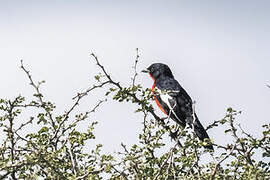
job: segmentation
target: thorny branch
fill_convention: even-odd
[[[139,57],[139,52],[137,51],[139,51],[137,47],[136,50],[136,57],[135,62],[133,67],[134,71],[134,75],[132,79],[132,86],[136,86],[135,85],[136,78],[138,74],[137,71],[137,66],[138,62],[140,55]]]
[[[220,124],[220,120],[215,120],[212,124],[208,125],[205,130],[207,131],[212,128],[219,125]]]
[[[245,158],[249,164],[253,166],[253,164],[249,153],[247,153],[247,148],[244,143],[243,143],[241,139],[237,134],[236,132],[237,130],[235,127],[233,121],[234,123],[234,118],[232,114],[229,114],[229,122],[231,127],[231,131],[233,136],[236,140],[236,143],[239,143],[241,147],[241,149],[240,147],[241,151],[238,150],[239,154],[242,154]]]
[[[147,124],[146,126],[147,112],[143,111],[144,115],[144,121],[143,122],[144,126],[143,130],[144,134],[146,134]],[[144,138],[144,140],[145,144],[149,144],[150,143],[150,139],[151,135],[149,131],[148,134],[147,138]],[[156,157],[155,157],[153,149],[152,149],[148,147],[147,148],[148,151],[151,155],[152,159],[156,159]]]
[[[36,97],[40,100],[39,101],[41,104],[40,105],[46,112],[49,116],[49,118],[53,127],[55,127],[55,123],[53,118],[51,112],[45,108],[46,102],[44,102],[42,97],[43,97],[40,91],[40,89],[39,89],[41,84],[45,82],[43,81],[37,83],[37,84],[34,82],[30,73],[30,71],[26,70],[25,66],[24,68],[23,60],[21,60],[21,67],[23,71],[27,74],[29,81],[30,79],[30,84],[35,90],[37,94],[36,93]]]
[[[103,103],[107,101],[106,99],[104,100],[99,100],[99,101],[92,110],[85,112],[84,116],[85,118],[79,119],[79,118],[77,119],[66,128],[62,129],[61,133],[63,136],[65,132],[73,127],[74,125],[83,120],[91,113],[94,113],[99,106]],[[64,120],[62,120],[53,137],[51,138],[54,139],[57,137],[57,136],[59,132],[62,127],[62,126],[65,122],[66,121],[67,121],[66,117]],[[57,143],[58,141],[61,136],[58,136],[57,140],[56,141]],[[72,106],[72,110],[69,113],[72,111],[73,111],[74,107],[75,106]]]
[[[166,161],[165,159],[161,166],[159,171],[158,172],[155,176],[153,180],[156,180],[161,174],[164,169],[164,168],[168,163],[169,159],[173,158],[174,150],[178,144],[176,143],[170,150],[166,159]],[[168,167],[169,169],[170,165],[170,163]]]
[[[217,170],[221,163],[225,160],[232,154],[235,149],[236,145],[236,143],[235,143],[232,148],[230,152],[223,158],[217,163],[216,164],[214,170],[212,171],[211,180],[214,180],[215,178],[215,176],[217,172]]]

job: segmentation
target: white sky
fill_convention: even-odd
[[[254,134],[258,134],[262,124],[269,123],[270,91],[264,84],[270,83],[270,54],[269,50],[270,34],[270,1],[265,0],[253,1],[249,0],[197,1],[98,1],[14,1],[8,1],[0,0],[0,64],[1,98],[13,97],[19,94],[28,96],[33,92],[28,84],[28,80],[19,68],[20,59],[24,59],[25,64],[31,71],[36,80],[46,80],[43,91],[51,99],[55,101],[60,110],[64,110],[72,101],[71,99],[77,92],[86,88],[93,82],[93,76],[96,72],[95,66],[89,59],[90,52],[95,52],[114,78],[126,83],[130,82],[135,55],[135,48],[139,48],[141,56],[139,69],[149,66],[152,62],[162,62],[168,64],[174,73],[175,77],[197,103],[196,109],[201,121],[205,126],[218,119],[223,117],[227,107],[231,106],[238,110],[242,110],[243,114],[239,117],[239,121],[245,129]],[[131,144],[136,142],[141,126],[142,119],[140,114],[133,114],[134,106],[109,102],[95,117],[99,122],[97,129],[97,141],[106,144],[105,149],[111,152],[119,147],[121,142]],[[224,134],[217,130],[213,130],[209,132],[211,138],[220,143],[227,142]],[[89,96],[82,103],[82,110],[95,105],[97,97]],[[151,87],[153,81],[147,76],[140,74],[138,80],[143,82],[144,87]]]

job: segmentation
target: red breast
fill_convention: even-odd
[[[161,110],[161,111],[167,115],[166,111],[164,110],[159,102],[156,97],[154,92],[155,88],[155,79],[151,76],[153,75],[149,74],[150,76],[153,80],[154,81],[152,87],[152,91],[154,99],[157,105]]]

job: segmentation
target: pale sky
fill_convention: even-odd
[[[93,77],[97,69],[89,57],[90,52],[96,52],[101,62],[115,78],[125,84],[129,83],[135,56],[135,49],[140,48],[140,57],[139,71],[154,62],[160,62],[168,64],[171,68],[176,78],[196,102],[196,110],[200,120],[204,126],[223,117],[228,106],[244,112],[237,118],[244,128],[257,136],[262,124],[269,123],[270,89],[265,86],[270,80],[270,42],[270,1],[264,0],[236,0],[204,1],[199,0],[173,1],[100,1],[70,1],[66,0],[50,1],[8,1],[0,0],[0,62],[1,98],[14,97],[19,94],[29,96],[33,92],[26,77],[19,68],[20,59],[24,60],[26,67],[31,70],[35,80],[46,80],[43,90],[47,97],[55,102],[60,112],[69,106],[72,102],[71,98],[78,92],[88,87],[94,82]],[[141,114],[134,114],[135,107],[129,104],[109,102],[91,119],[99,121],[96,132],[98,142],[105,144],[105,150],[111,152],[119,148],[121,142],[129,144],[136,143],[141,129],[143,120]],[[214,129],[209,132],[209,136],[219,143],[226,143],[226,137],[221,131]],[[92,95],[85,98],[81,104],[81,111],[94,106],[98,98]],[[152,81],[149,77],[143,74],[139,74],[138,81],[142,83],[144,87],[151,87]]]

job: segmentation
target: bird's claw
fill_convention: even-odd
[[[176,139],[178,135],[178,130],[177,130],[173,132],[171,132],[171,137],[172,139]]]

